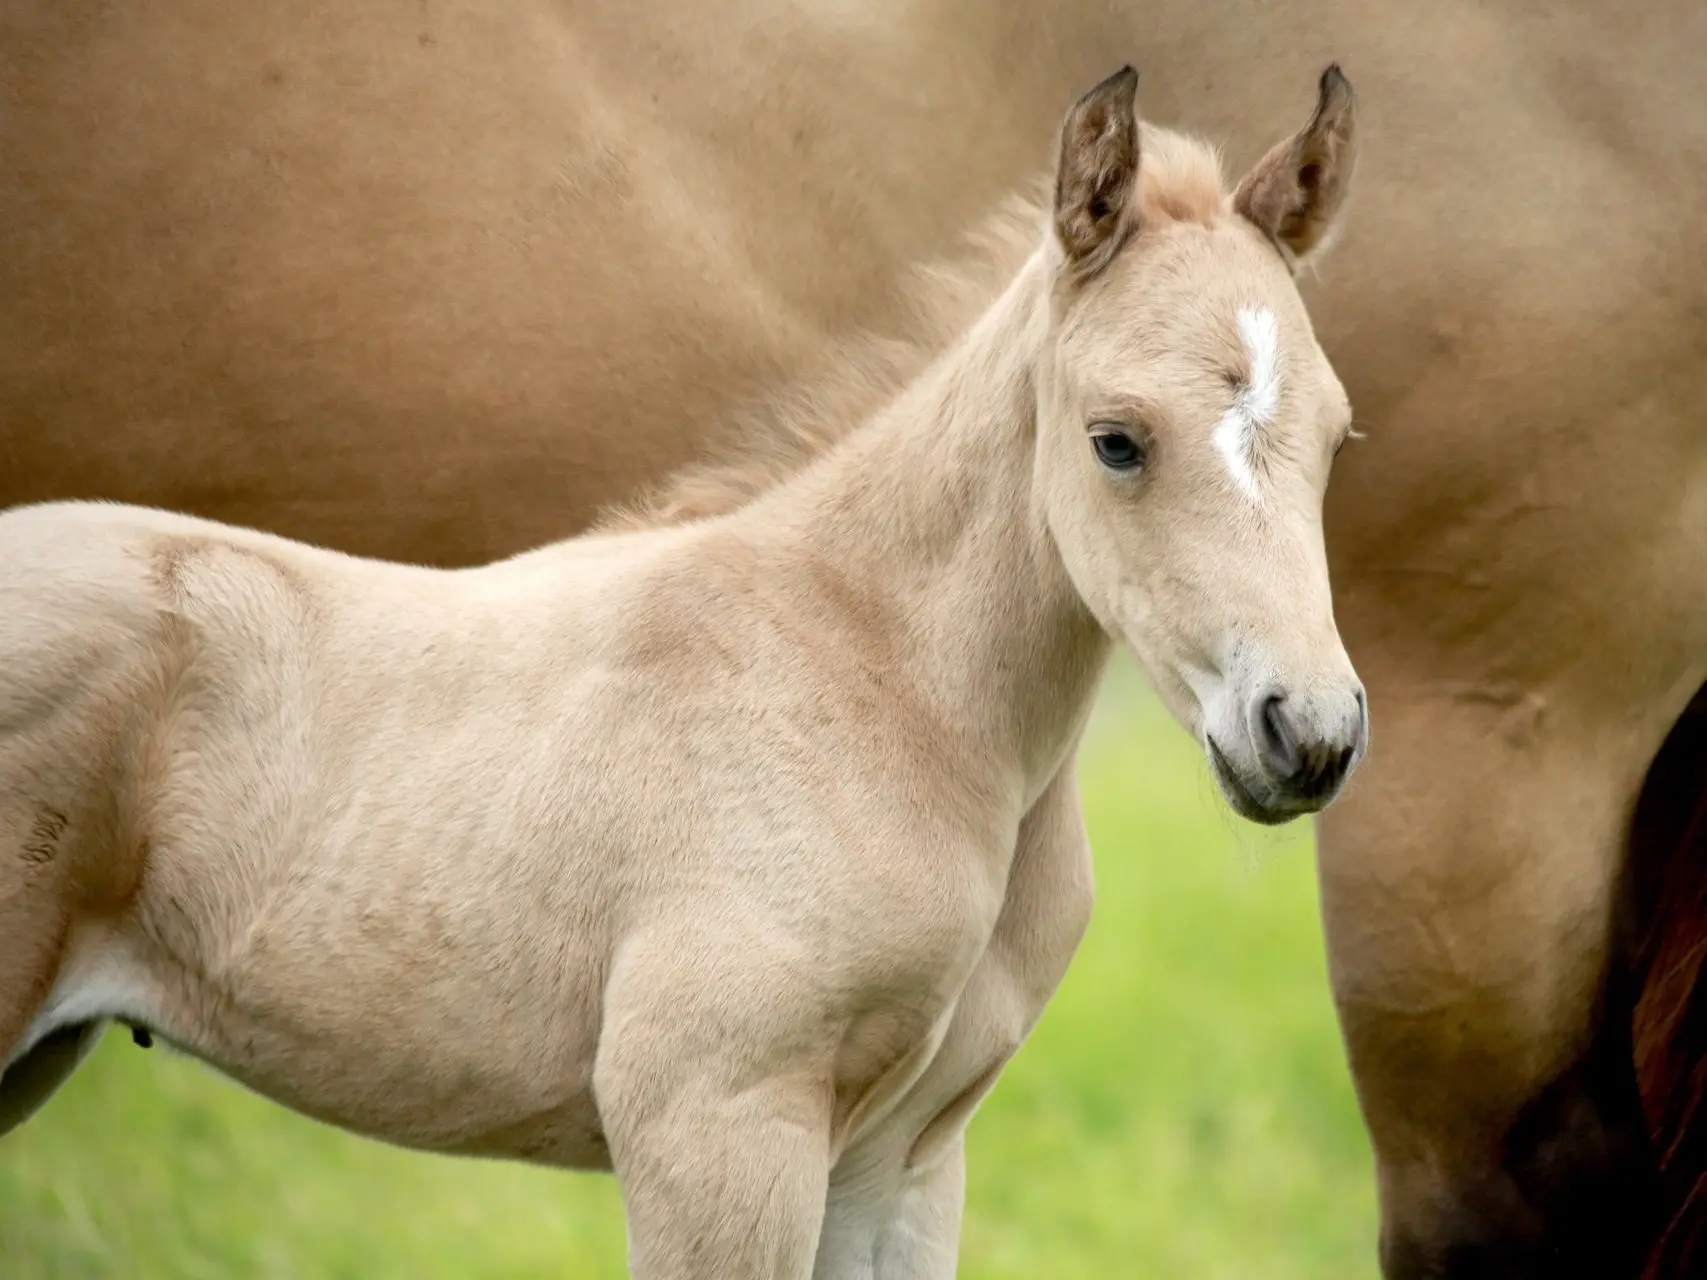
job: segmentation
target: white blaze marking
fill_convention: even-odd
[[[1249,377],[1234,401],[1224,413],[1212,436],[1234,481],[1254,501],[1261,500],[1254,467],[1257,432],[1274,421],[1277,412],[1280,389],[1277,322],[1269,309],[1241,308],[1237,316],[1238,330],[1249,360]]]

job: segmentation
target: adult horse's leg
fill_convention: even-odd
[[[1570,288],[1594,280],[1626,327],[1594,329],[1596,349],[1572,345],[1563,321],[1583,308],[1561,277],[1526,273],[1521,289],[1502,274],[1475,301],[1414,320],[1390,314],[1330,342],[1371,438],[1346,450],[1327,503],[1340,630],[1369,690],[1373,748],[1350,791],[1319,823],[1320,874],[1331,976],[1356,1087],[1377,1156],[1384,1251],[1391,1280],[1436,1276],[1617,1277],[1648,1225],[1627,1187],[1651,1176],[1625,1026],[1602,1017],[1631,815],[1648,766],[1707,671],[1707,597],[1694,588],[1707,545],[1701,490],[1707,471],[1698,418],[1707,365],[1689,361],[1702,330],[1678,310],[1661,268],[1625,230],[1578,256]],[[1656,212],[1631,200],[1627,218],[1638,228]],[[1355,279],[1337,279],[1334,295],[1366,296]]]
[[[1617,913],[1629,807],[1654,746],[1647,737],[1534,693],[1488,687],[1418,692],[1378,675],[1369,685],[1380,724],[1361,785],[1320,825],[1320,871],[1334,987],[1355,1078],[1377,1153],[1383,1217],[1383,1263],[1391,1280],[1431,1277],[1628,1277],[1651,1229],[1652,1163],[1630,1061],[1629,1021],[1601,1015]]]
[[[1347,794],[1319,823],[1320,876],[1330,971],[1354,1080],[1375,1151],[1389,1280],[1509,1278],[1627,1277],[1645,1228],[1639,1190],[1654,1168],[1643,1138],[1625,1029],[1603,1015],[1630,816],[1648,764],[1707,671],[1707,596],[1698,587],[1707,544],[1703,274],[1677,247],[1702,192],[1686,115],[1679,38],[1573,11],[1563,26],[1485,11],[1500,30],[1433,58],[1408,109],[1408,72],[1388,71],[1394,111],[1451,112],[1451,126],[1408,129],[1390,152],[1368,145],[1360,224],[1429,248],[1385,257],[1347,247],[1315,312],[1367,438],[1344,449],[1326,503],[1337,618],[1369,695],[1373,748]],[[1561,67],[1577,68],[1605,92],[1594,102],[1550,88]],[[1677,8],[1683,31],[1700,37],[1703,10]],[[1606,146],[1606,119],[1619,120],[1621,144]]]

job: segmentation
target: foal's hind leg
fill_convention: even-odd
[[[106,1024],[100,1021],[59,1029],[42,1040],[0,1076],[0,1136],[19,1126],[39,1109],[81,1063],[100,1038]]]
[[[75,1040],[59,1038],[43,1043],[14,1062],[26,1034],[49,995],[61,962],[70,918],[64,898],[66,878],[58,865],[55,832],[38,822],[19,831],[0,821],[0,1135],[21,1123],[42,1104],[76,1064],[93,1041],[94,1031],[81,1029]]]

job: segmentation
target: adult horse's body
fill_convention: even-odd
[[[359,558],[177,513],[95,502],[36,505],[0,513],[0,1064],[61,1028],[114,1017],[148,1028],[309,1114],[403,1143],[613,1170],[622,1178],[635,1280],[947,1280],[956,1273],[966,1121],[1043,1010],[1089,920],[1091,876],[1072,763],[1113,640],[1126,640],[1207,752],[1229,801],[1265,822],[1317,811],[1337,793],[1366,744],[1365,697],[1335,629],[1322,530],[1323,493],[1352,411],[1312,332],[1292,275],[1334,228],[1355,151],[1350,85],[1330,67],[1311,121],[1228,192],[1211,149],[1173,134],[1140,134],[1130,67],[1093,88],[1066,116],[1052,213],[1015,278],[951,348],[839,446],[750,503],[715,519],[560,542],[483,567],[451,571]]]
[[[0,502],[90,494],[177,506],[359,551],[448,563],[474,561],[572,531],[597,503],[725,443],[710,425],[749,390],[813,367],[848,323],[889,320],[888,282],[908,260],[935,254],[1043,158],[1057,106],[1117,49],[1173,69],[1148,105],[1250,148],[1301,77],[1340,56],[1364,89],[1372,151],[1360,179],[1359,232],[1337,250],[1317,321],[1371,439],[1344,454],[1327,523],[1342,629],[1371,692],[1377,744],[1356,786],[1319,830],[1324,904],[1337,1001],[1380,1167],[1385,1240],[1393,1275],[1610,1274],[1642,1226],[1618,1183],[1646,1166],[1619,1019],[1598,1016],[1628,818],[1645,769],[1704,673],[1707,326],[1698,212],[1707,198],[1707,125],[1695,89],[1707,15],[1698,4],[1538,6],[1134,3],[610,4],[262,6],[13,4],[0,19],[0,80],[7,84],[0,236]]]

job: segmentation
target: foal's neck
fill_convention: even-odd
[[[853,625],[883,629],[882,652],[932,701],[976,757],[959,763],[990,768],[1023,787],[1028,804],[1058,770],[1083,728],[1110,646],[1067,576],[1034,494],[1036,417],[1035,367],[1047,333],[1049,266],[1040,251],[964,336],[885,410],[802,473],[747,509],[740,521],[756,544],[810,569],[809,580],[834,583],[820,602]]]

